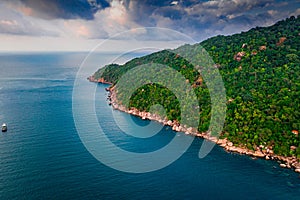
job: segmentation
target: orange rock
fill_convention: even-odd
[[[286,164],[280,164],[280,167],[285,168],[287,167]]]
[[[267,47],[264,45],[262,46],[261,47],[260,45],[259,50],[263,51],[264,49],[265,51]]]
[[[257,51],[254,51],[250,54],[253,55],[257,55]]]
[[[241,61],[242,57],[243,57],[247,54],[246,53],[242,51],[243,52],[238,52],[238,53],[234,55],[234,60],[239,61]]]
[[[278,42],[275,44],[278,46],[282,45],[287,38],[285,37],[280,37]]]

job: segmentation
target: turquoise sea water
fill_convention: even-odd
[[[222,148],[216,146],[210,154],[202,159],[198,159],[198,152],[203,140],[196,138],[188,150],[182,157],[167,167],[157,171],[147,173],[135,174],[118,171],[110,168],[100,162],[92,156],[82,143],[78,135],[73,118],[72,107],[72,94],[74,79],[81,63],[87,54],[81,53],[55,53],[15,54],[1,53],[0,58],[0,123],[8,123],[8,133],[0,133],[0,199],[243,199],[300,199],[300,176],[289,169],[282,169],[276,162],[257,159],[225,152]],[[95,103],[99,123],[111,141],[116,145],[125,150],[135,152],[150,152],[161,148],[175,137],[175,133],[168,127],[164,127],[160,133],[149,139],[141,139],[132,137],[125,134],[117,127],[112,114],[112,109],[108,105],[106,99],[105,85],[97,85]],[[99,54],[98,59],[86,64],[98,67],[109,62],[114,55],[104,54]],[[94,83],[84,82],[87,92],[95,87]],[[133,116],[134,121],[142,126],[149,123]],[[83,117],[88,126],[92,114],[87,113]],[[117,113],[124,119],[131,118],[127,113]],[[104,151],[109,157],[111,153],[109,148]],[[181,133],[180,138],[189,137]]]

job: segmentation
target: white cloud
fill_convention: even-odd
[[[41,36],[58,36],[58,34],[51,30],[46,27],[48,27],[48,23],[47,22],[45,26],[41,26],[40,22],[38,24],[39,19],[37,19],[30,17],[26,16],[23,14],[15,10],[3,3],[0,3],[0,34],[24,35]]]
[[[77,37],[81,37],[89,39],[94,39],[96,38],[101,39],[110,37],[118,33],[130,30],[131,29],[142,27],[138,24],[132,21],[123,3],[117,0],[113,0],[110,7],[103,10],[99,10],[94,16],[94,20],[89,20],[89,21],[81,19],[72,20],[64,21],[63,26],[64,31],[67,35],[71,35]]]
[[[55,11],[55,17],[48,13],[47,16],[43,16],[42,3],[31,7],[26,5],[19,0],[15,1],[4,1],[0,2],[0,39],[12,37],[15,40],[8,40],[12,42],[20,38],[21,44],[27,44],[22,36],[26,36],[26,40],[34,41],[41,44],[49,43],[49,48],[55,48],[55,40],[58,46],[63,44],[72,49],[77,45],[79,49],[83,47],[88,49],[89,45],[84,45],[84,41],[89,44],[90,41],[100,41],[119,34],[116,39],[119,41],[123,40],[138,41],[168,41],[177,40],[179,36],[169,36],[168,33],[161,31],[155,31],[144,27],[156,27],[169,28],[181,32],[190,36],[199,41],[218,34],[230,34],[245,31],[256,26],[265,26],[270,25],[277,21],[293,15],[300,15],[299,2],[298,0],[287,1],[273,0],[216,0],[208,1],[186,0],[173,1],[176,5],[170,1],[155,1],[147,0],[143,1],[129,0],[110,0],[110,6],[100,8],[96,11],[92,13],[92,20],[82,17],[73,18],[58,17],[60,12],[54,9],[56,4],[49,4]],[[43,4],[48,1],[43,0]],[[17,2],[15,5],[11,2]]]

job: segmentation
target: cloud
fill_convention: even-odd
[[[65,27],[73,32],[76,36],[80,36],[85,37],[90,39],[105,38],[114,37],[115,35],[119,35],[113,39],[124,40],[154,40],[158,41],[165,40],[163,41],[177,40],[179,36],[171,36],[167,34],[168,30],[148,28],[145,22],[142,17],[146,15],[144,14],[140,16],[141,20],[136,20],[135,15],[136,17],[137,6],[142,5],[137,3],[137,1],[126,2],[117,0],[112,0],[109,7],[103,10],[99,10],[94,16],[94,20],[87,21],[83,20],[69,20],[65,22]],[[163,16],[154,12],[152,13],[148,13],[152,16],[149,20],[155,21],[155,25],[148,23],[150,27],[167,27],[174,22],[175,16],[172,20],[170,16]],[[169,14],[165,11],[169,8],[171,16],[173,12],[173,8],[167,7],[163,8],[165,14],[168,15]],[[174,9],[178,11],[177,16],[180,20],[179,13],[183,10]]]
[[[141,27],[140,25],[131,20],[131,18],[127,11],[126,6],[121,2],[117,0],[113,0],[108,8],[101,10],[97,11],[94,15],[94,19],[87,21],[83,19],[68,20],[64,22],[64,29],[68,34],[72,34],[79,37],[84,37],[89,39],[104,38],[108,38],[118,33],[126,31],[135,28]]]
[[[260,26],[267,26],[272,24],[279,20],[283,19],[292,15],[296,8],[299,8],[299,1],[297,0],[292,1],[278,0],[213,0],[209,1],[189,0],[182,0],[176,1],[176,4],[172,4],[173,1],[138,1],[130,0],[126,1],[127,11],[130,15],[132,20],[141,25],[165,27],[180,31],[188,34],[198,40],[202,40],[218,34],[230,34],[248,30],[253,27]]]
[[[43,28],[35,19],[29,18],[24,18],[24,16],[15,10],[8,7],[4,4],[0,2],[0,34],[21,35],[42,36],[53,36],[57,37],[59,34],[53,31],[46,28]]]
[[[109,3],[105,0],[11,0],[13,1],[4,0],[11,5],[11,7],[15,8],[24,14],[30,16],[37,17],[45,19],[73,19],[80,18],[90,20],[94,19],[94,14],[99,10],[109,7]]]
[[[158,0],[145,0],[141,1],[135,0],[52,0],[2,0],[2,4],[0,10],[0,33],[20,35],[31,35],[36,36],[42,35],[91,39],[105,39],[121,32],[132,30],[132,33],[124,35],[123,39],[130,38],[145,40],[165,40],[172,39],[163,34],[159,34],[142,27],[159,27],[172,29],[188,35],[199,41],[218,34],[230,34],[248,30],[253,27],[270,25],[293,14],[299,13],[299,0],[209,0],[211,1],[203,0],[168,0],[164,1]]]

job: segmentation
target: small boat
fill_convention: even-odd
[[[4,122],[4,124],[2,124],[2,132],[6,132],[7,130],[7,126]]]

